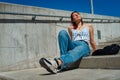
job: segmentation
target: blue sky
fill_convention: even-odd
[[[0,0],[0,2],[5,2],[18,4],[27,5],[42,7],[56,9],[62,10],[73,11],[77,11],[87,13],[91,13],[90,8],[90,0]],[[120,0],[93,0],[94,4],[94,14],[106,15],[111,16],[120,17]]]

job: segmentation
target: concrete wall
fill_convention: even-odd
[[[39,66],[38,62],[41,57],[48,57],[50,58],[58,55],[59,51],[58,47],[57,38],[58,32],[63,29],[67,29],[67,28],[69,25],[69,23],[31,23],[27,22],[29,23],[0,23],[0,71],[16,70],[21,69],[37,67],[39,67]],[[28,6],[18,5],[14,4],[0,3],[0,12],[11,12],[35,14],[55,15],[60,16],[70,16],[71,12],[70,11],[66,11],[50,9],[37,7]],[[99,45],[99,42],[104,42],[115,38],[119,38],[120,36],[120,31],[119,33],[120,27],[120,23],[93,23],[93,24],[95,31],[95,40]],[[32,19],[32,16],[23,16],[17,15],[19,16],[11,15],[6,15],[0,14],[0,19],[28,19],[28,20]],[[81,16],[90,18],[91,17],[107,19],[120,19],[120,18],[110,17],[111,16],[94,15],[94,16],[89,14],[83,13],[80,14],[83,15]],[[101,31],[102,39],[100,40],[98,40],[97,35],[97,30],[99,30]],[[46,19],[50,20],[52,18],[38,17],[35,19]],[[56,19],[58,18],[53,18]]]

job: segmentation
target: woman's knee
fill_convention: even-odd
[[[67,31],[66,30],[62,30],[59,32],[59,36],[63,36],[68,35]]]

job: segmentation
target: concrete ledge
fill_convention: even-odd
[[[0,80],[14,80],[14,79],[4,76],[0,75]]]
[[[108,69],[120,69],[120,55],[112,55],[108,56],[96,56],[84,57],[81,61],[79,67],[82,68],[95,68]]]

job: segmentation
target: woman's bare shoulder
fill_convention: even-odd
[[[71,25],[67,28],[69,29],[73,29],[73,25]]]
[[[93,25],[90,23],[86,24],[84,24],[90,28],[88,29],[93,29]]]
[[[85,24],[86,26],[90,27],[94,26],[90,23]]]

